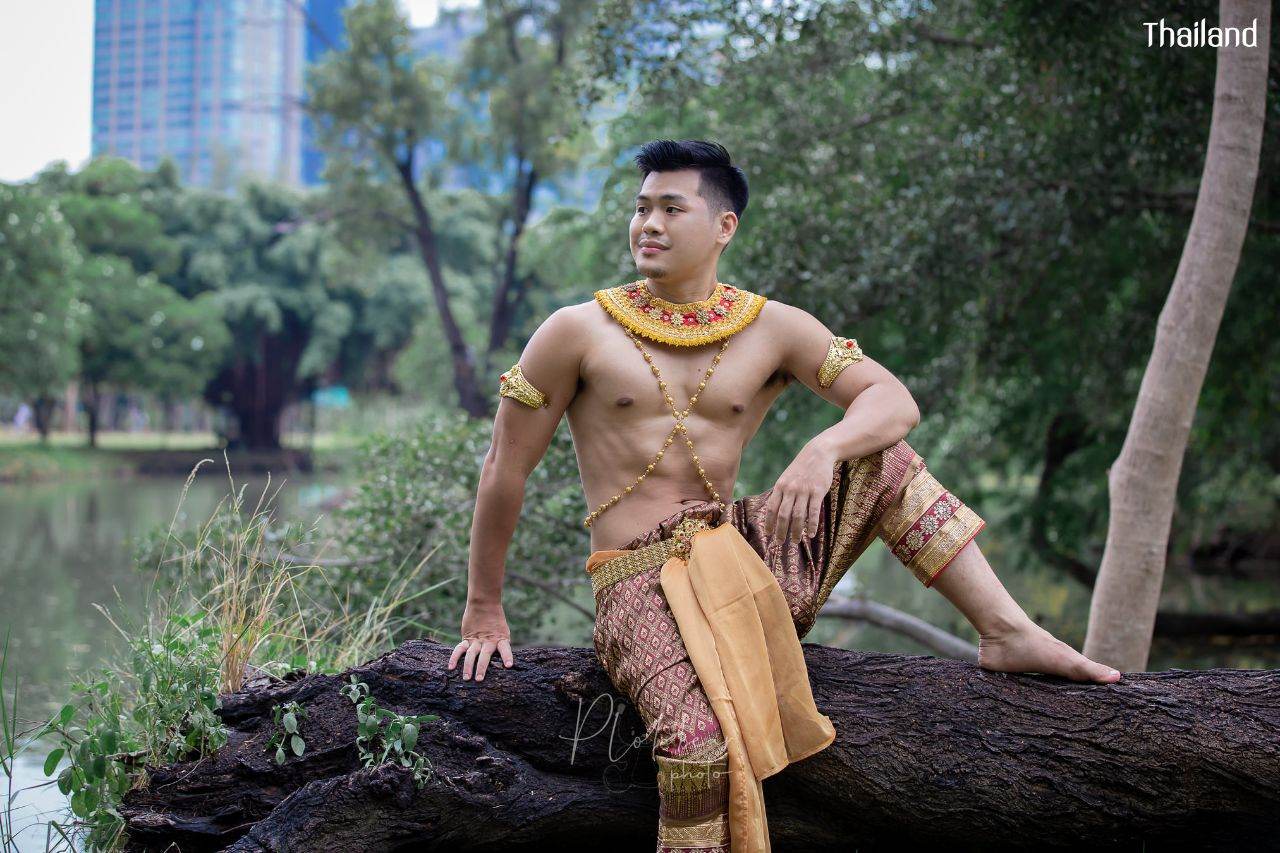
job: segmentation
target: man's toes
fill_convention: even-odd
[[[1082,656],[1085,666],[1085,677],[1090,680],[1106,683],[1114,682],[1119,679],[1120,673],[1116,670],[1108,666],[1097,663]]]
[[[1098,676],[1098,680],[1102,682],[1109,683],[1117,681],[1121,678],[1121,673],[1116,669],[1099,664]]]

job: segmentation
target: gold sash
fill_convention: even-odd
[[[662,563],[660,582],[693,666],[720,725],[728,750],[730,836],[732,853],[768,853],[771,849],[761,781],[793,763],[818,752],[835,741],[835,729],[830,719],[819,712],[813,698],[803,654],[788,604],[776,579],[755,550],[731,523],[693,533],[687,557],[675,552]],[[587,564],[591,570],[608,558],[629,552],[595,552]]]

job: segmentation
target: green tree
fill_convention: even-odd
[[[568,171],[580,159],[585,139],[579,114],[561,83],[572,41],[583,25],[591,5],[580,2],[510,5],[485,3],[485,31],[470,42],[463,62],[455,68],[433,59],[416,59],[408,23],[392,0],[368,0],[345,10],[348,49],[329,53],[308,75],[308,106],[332,161],[326,175],[344,201],[341,217],[360,221],[359,229],[392,225],[391,240],[409,236],[427,272],[435,311],[447,348],[460,407],[474,418],[491,413],[489,386],[477,377],[477,368],[487,373],[490,356],[504,347],[532,280],[519,266],[520,245],[538,187]],[[469,345],[446,269],[440,222],[443,205],[431,196],[447,165],[462,164],[502,181],[505,196],[492,199],[486,219],[492,224],[495,263],[489,277],[488,341],[479,360]],[[434,165],[423,163],[424,146],[443,141],[453,156]],[[456,93],[468,103],[457,105],[448,93]],[[487,121],[472,120],[487,107]]]
[[[210,293],[188,300],[160,282],[152,272],[137,276],[127,258],[97,254],[83,264],[80,271],[85,312],[80,341],[80,375],[84,388],[90,446],[96,445],[103,386],[151,392],[172,400],[199,395],[207,382],[223,362],[231,338]]]
[[[234,447],[269,448],[280,447],[280,418],[286,406],[308,394],[338,354],[341,343],[352,327],[354,313],[343,292],[355,271],[347,267],[345,254],[328,240],[327,227],[305,219],[302,194],[275,184],[248,183],[239,197],[191,189],[166,200],[163,211],[167,234],[181,245],[181,261],[170,282],[177,292],[191,298],[204,295],[230,331],[231,345],[203,393],[208,403],[227,408],[235,419],[238,433],[230,438]]]
[[[78,322],[81,305],[77,300],[77,271],[82,260],[72,231],[55,201],[24,185],[0,184],[0,387],[31,401],[42,440],[48,437],[55,396],[76,371]]]
[[[191,303],[159,280],[174,273],[180,261],[179,243],[167,235],[159,215],[149,206],[158,195],[179,192],[174,173],[168,165],[149,173],[118,157],[101,157],[91,160],[79,173],[70,173],[62,161],[39,173],[35,183],[46,195],[55,196],[87,261],[80,267],[81,328],[79,338],[79,377],[83,386],[89,445],[96,445],[103,394],[107,387],[154,393],[169,400],[198,395],[222,362],[230,334],[207,298]]]

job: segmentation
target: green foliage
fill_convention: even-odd
[[[75,698],[47,723],[40,736],[52,735],[57,745],[47,754],[44,770],[50,776],[65,762],[57,777],[58,790],[67,796],[77,824],[59,828],[67,833],[80,835],[88,850],[115,849],[125,825],[118,809],[123,794],[145,780],[143,764],[163,764],[210,754],[227,742],[227,731],[215,711],[221,706],[217,691],[220,663],[217,631],[198,613],[173,613],[156,627],[148,625],[141,633],[130,637],[127,662],[116,670],[104,669],[71,685]]]
[[[305,741],[301,733],[301,722],[307,715],[306,709],[296,701],[273,705],[272,712],[276,729],[266,746],[267,751],[274,751],[274,758],[277,764],[283,765],[287,759],[286,743],[295,756],[300,757],[304,754]]]
[[[283,406],[304,397],[323,374],[338,370],[345,381],[385,383],[385,354],[403,347],[427,299],[421,274],[338,242],[328,208],[334,200],[323,192],[305,193],[263,181],[249,181],[236,196],[179,187],[168,169],[145,172],[118,158],[101,156],[73,175],[61,163],[42,172],[30,188],[6,188],[0,208],[9,236],[0,231],[0,295],[19,310],[0,319],[0,367],[0,386],[30,396],[57,391],[80,365],[91,405],[100,385],[171,397],[203,393],[211,404],[231,408],[246,444],[276,444]],[[28,250],[25,242],[49,236]]]
[[[340,693],[355,704],[358,723],[357,747],[363,766],[374,767],[390,761],[411,770],[417,788],[423,787],[431,778],[433,771],[429,760],[415,749],[420,737],[423,724],[439,719],[438,715],[401,715],[380,706],[371,695],[367,683],[358,680],[357,676],[351,674],[349,683],[340,689]]]
[[[177,530],[168,527],[150,531],[135,540],[133,556],[139,570],[154,574],[154,590],[158,593],[175,596],[188,595],[201,599],[214,610],[218,590],[230,591],[229,581],[238,578],[258,578],[272,587],[271,578],[290,571],[292,560],[281,555],[305,554],[320,547],[317,522],[279,519],[275,510],[275,500],[282,485],[268,483],[257,496],[247,492],[247,484],[230,480],[228,491],[204,521],[193,527]],[[307,585],[306,571],[298,571],[293,581],[299,588]],[[242,597],[253,591],[250,584],[239,588]],[[230,630],[238,633],[242,626]]]
[[[75,244],[75,235],[57,203],[26,186],[0,185],[0,385],[1,389],[27,398],[55,393],[74,373],[77,366],[76,345],[81,304],[77,300],[77,271],[83,259]]]
[[[338,515],[345,552],[369,562],[338,577],[357,597],[368,594],[366,587],[372,580],[389,576],[399,565],[412,564],[431,555],[422,575],[425,581],[442,584],[438,592],[415,603],[417,619],[434,625],[448,625],[451,638],[465,606],[472,519],[481,468],[492,439],[492,425],[449,413],[436,415],[408,432],[373,437],[364,450],[358,467],[367,473]],[[536,640],[547,602],[546,594],[534,584],[525,583],[513,575],[554,585],[582,586],[581,567],[590,542],[580,520],[586,513],[571,440],[562,424],[543,459],[527,480],[523,509],[508,552],[504,608],[512,634]]]
[[[174,397],[184,397],[199,393],[222,361],[231,337],[208,297],[187,300],[149,274],[137,275],[126,258],[95,254],[81,267],[83,314],[80,344],[82,380],[91,387],[108,383],[119,388],[151,391]]]

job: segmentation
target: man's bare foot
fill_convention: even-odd
[[[1063,676],[1073,680],[1111,683],[1120,680],[1121,674],[1111,667],[1094,662],[1029,619],[1018,627],[987,636],[979,636],[979,667],[993,671],[1008,672],[1035,672]]]

